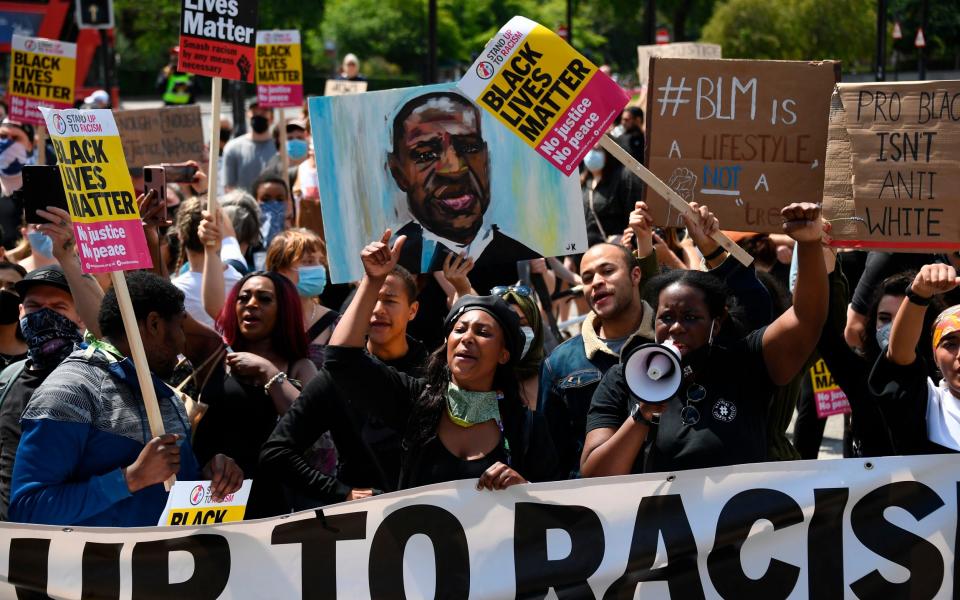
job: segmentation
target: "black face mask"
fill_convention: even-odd
[[[250,120],[251,128],[254,132],[260,134],[264,133],[268,130],[269,126],[269,120],[265,117],[260,115],[252,116]]]
[[[232,131],[228,129],[221,129],[219,134],[219,138],[221,142],[227,142],[231,139]]]
[[[12,291],[4,289],[0,289],[0,324],[5,325],[16,323],[19,319],[19,308],[21,300],[18,294]]]

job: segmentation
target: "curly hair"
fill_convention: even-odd
[[[184,293],[176,287],[168,280],[148,271],[133,271],[125,275],[130,297],[137,321],[141,322],[151,313],[156,313],[165,320],[184,313]],[[115,289],[111,287],[103,297],[98,316],[98,322],[103,336],[113,338],[125,338],[125,331],[121,312]]]

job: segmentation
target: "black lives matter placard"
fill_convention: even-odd
[[[257,12],[258,4],[256,0],[182,0],[180,49],[178,70],[210,77],[217,77],[254,83]]]

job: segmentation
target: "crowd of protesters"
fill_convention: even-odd
[[[656,229],[639,180],[601,148],[589,152],[580,171],[589,247],[582,255],[522,261],[522,268],[475,273],[469,256],[448,255],[439,274],[412,274],[398,264],[407,237],[387,231],[362,250],[363,279],[355,284],[330,284],[323,230],[299,218],[319,202],[307,116],[274,125],[272,111],[253,104],[248,111],[251,133],[230,140],[228,122],[221,137],[224,188],[215,213],[207,212],[206,177],[201,169],[190,184],[173,185],[165,198],[141,193],[139,203],[155,269],[125,275],[166,433],[152,438],[117,299],[109,281],[82,274],[68,212],[53,208],[39,213],[48,223],[25,226],[15,167],[35,156],[33,128],[7,119],[0,126],[0,222],[3,245],[0,268],[0,519],[64,525],[138,526],[156,524],[167,497],[162,483],[171,477],[212,480],[215,498],[234,492],[245,478],[254,480],[247,518],[271,516],[444,481],[474,479],[478,489],[499,490],[520,483],[711,467],[816,457],[824,430],[810,385],[812,363],[822,358],[850,403],[844,426],[844,456],[960,452],[960,254],[908,255],[831,249],[829,227],[816,204],[791,204],[782,209],[782,234],[730,233],[757,261],[748,267],[735,260],[711,237],[722,225],[708,207],[692,203],[683,228]],[[665,402],[648,402],[628,385],[623,362],[642,344],[669,342],[678,350],[682,376],[677,392]],[[642,159],[643,113],[630,107],[615,132],[625,149]],[[278,127],[286,127],[290,171],[278,160]],[[345,63],[345,77],[358,77],[355,57]],[[786,430],[796,414],[794,436]]]

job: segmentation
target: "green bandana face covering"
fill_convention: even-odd
[[[451,381],[448,385],[446,396],[448,415],[453,422],[462,427],[467,428],[491,420],[500,422],[499,399],[503,396],[497,391],[481,392],[463,390]]]

